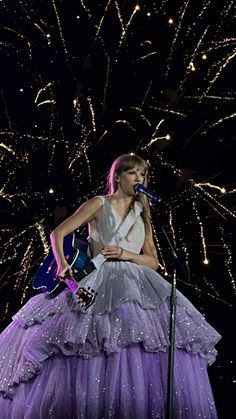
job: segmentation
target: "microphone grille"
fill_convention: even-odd
[[[138,183],[134,185],[134,188],[135,192],[140,192],[141,189],[142,191],[142,187],[143,185],[139,183]]]

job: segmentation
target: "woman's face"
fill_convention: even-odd
[[[134,186],[138,183],[139,183],[143,184],[145,180],[145,169],[141,166],[136,165],[133,168],[123,172],[119,175],[116,175],[116,179],[118,180],[118,188],[128,195],[134,195],[135,193]]]

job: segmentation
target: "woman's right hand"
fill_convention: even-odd
[[[71,268],[69,264],[65,264],[63,265],[59,265],[57,269],[56,275],[60,280],[64,280],[68,278],[72,278],[73,280],[73,273]]]

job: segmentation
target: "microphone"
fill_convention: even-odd
[[[142,193],[152,200],[157,201],[157,202],[161,201],[161,197],[157,195],[154,191],[151,191],[142,184],[139,183],[134,185],[134,191],[140,193]]]

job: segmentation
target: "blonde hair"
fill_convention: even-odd
[[[148,164],[145,160],[138,156],[134,154],[123,154],[116,159],[113,163],[108,174],[107,179],[107,193],[111,194],[115,193],[118,187],[118,183],[116,179],[117,174],[119,176],[121,173],[134,168],[136,166],[137,166],[143,169],[145,173],[143,185],[147,186],[148,182]],[[142,214],[141,214],[146,228],[150,227],[150,223],[149,206],[148,201],[145,195],[139,193],[135,195],[131,205],[131,209],[135,201],[138,201],[142,203],[143,209]]]

